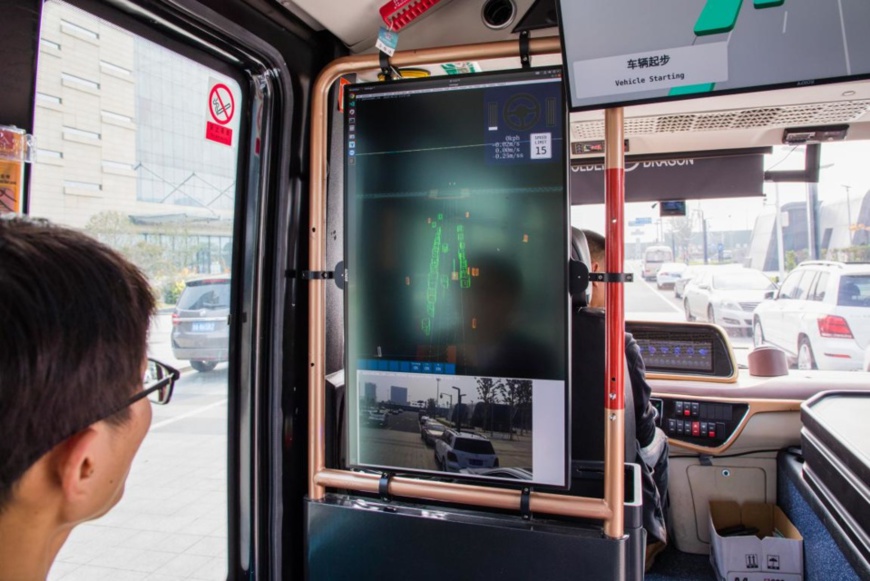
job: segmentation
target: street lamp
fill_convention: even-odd
[[[451,388],[457,390],[457,409],[455,413],[457,420],[456,422],[457,426],[457,431],[461,433],[461,419],[462,411],[461,407],[463,394],[461,392],[459,387],[454,386]]]
[[[440,404],[440,378],[439,376],[436,380],[436,418],[437,416],[437,408]]]
[[[453,395],[448,393],[443,393],[445,394],[440,394],[439,399],[439,408],[440,406],[440,397],[449,397],[450,399],[450,408],[453,408]],[[449,410],[446,418],[450,419],[449,416]]]
[[[842,186],[846,191],[847,217],[848,215],[848,238],[849,246],[852,247],[852,216],[851,211],[850,192],[851,186],[844,184]]]
[[[704,211],[699,207],[693,211],[694,213],[699,215],[701,220],[703,244],[704,264],[708,264],[708,252],[707,229],[707,221],[705,218]]]
[[[775,225],[777,241],[778,276],[778,282],[781,283],[783,281],[785,272],[783,227],[782,220],[778,182],[774,182],[775,192]]]

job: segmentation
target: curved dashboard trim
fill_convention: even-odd
[[[725,377],[706,376],[696,375],[670,374],[655,372],[646,372],[645,376],[648,379],[665,380],[686,381],[701,381],[711,383],[730,384],[737,383],[738,375],[736,368],[734,372],[731,376]]]
[[[789,375],[776,377],[762,377],[749,375],[745,370],[741,370],[736,383],[732,385],[726,385],[703,379],[681,380],[665,383],[647,374],[653,394],[684,398],[709,398],[732,401],[773,400],[805,400],[820,392],[835,390],[867,390],[868,374],[859,372],[801,371],[792,370]]]
[[[800,411],[802,401],[785,399],[744,399],[698,396],[692,395],[690,399],[703,402],[741,404],[748,405],[748,409],[731,435],[724,443],[715,448],[702,446],[684,441],[669,435],[669,443],[673,446],[705,455],[716,456],[723,454],[738,440],[745,427],[754,416],[761,414]],[[668,398],[673,399],[687,399],[685,394],[654,393],[654,397],[662,399]]]

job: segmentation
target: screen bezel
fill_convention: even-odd
[[[647,104],[702,99],[711,97],[806,87],[840,83],[870,79],[870,72],[836,77],[827,77],[797,80],[781,83],[775,83],[720,90],[706,93],[691,93],[658,97],[630,99],[600,100],[588,105],[574,105],[570,79],[574,76],[568,73],[571,67],[568,59],[564,26],[564,18],[562,12],[562,3],[566,1],[572,2],[577,0],[555,0],[559,24],[558,29],[560,38],[563,73],[563,83],[565,91],[565,103],[569,112],[573,113]]]
[[[566,266],[557,284],[564,290],[564,382],[563,445],[564,453],[561,485],[533,480],[521,480],[442,471],[358,463],[350,460],[357,455],[353,447],[358,444],[360,425],[358,406],[359,390],[358,375],[361,370],[351,362],[351,350],[345,345],[344,357],[347,397],[343,419],[347,428],[345,437],[348,453],[345,469],[375,471],[393,474],[419,475],[424,477],[494,484],[521,488],[531,486],[541,489],[566,490],[570,488],[571,431],[570,330],[570,302],[567,266],[570,255],[570,198],[568,190],[570,158],[567,145],[570,140],[570,121],[563,88],[559,93],[562,100],[562,164],[561,181],[563,193],[561,235],[563,241],[562,256]],[[343,122],[341,151],[343,167],[347,167],[350,108],[347,101],[355,90],[369,88],[400,89],[415,93],[427,89],[467,85],[471,80],[486,84],[496,82],[502,77],[510,81],[538,73],[559,75],[558,83],[565,84],[563,66],[550,66],[388,81],[353,83],[344,86],[341,118]],[[343,215],[344,231],[348,229],[351,202],[349,198],[348,173],[345,169],[342,176]],[[344,315],[343,330],[346,343],[349,336],[349,311],[348,288],[345,284],[343,307]],[[350,238],[347,234],[343,240],[344,265],[346,274],[350,272]]]

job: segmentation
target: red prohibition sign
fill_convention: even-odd
[[[234,115],[235,105],[232,93],[228,87],[224,84],[219,83],[213,86],[210,92],[209,99],[209,110],[214,121],[221,125],[226,125],[231,121]]]

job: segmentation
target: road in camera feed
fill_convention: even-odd
[[[387,413],[387,425],[383,427],[369,426],[361,426],[361,439],[365,444],[365,462],[372,465],[400,467],[405,469],[437,471],[434,455],[434,445],[427,445],[421,437],[418,411],[403,411],[397,414]],[[532,465],[532,443],[531,432],[514,435],[512,441],[509,434],[504,432],[489,432],[463,427],[462,431],[471,431],[489,438],[498,457],[500,467],[518,467],[530,469]],[[453,425],[441,418],[447,426]]]

